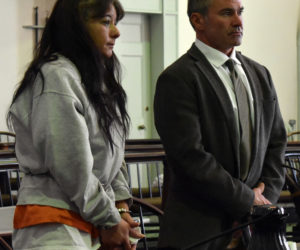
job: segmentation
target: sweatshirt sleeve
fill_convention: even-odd
[[[121,219],[117,209],[115,207],[115,202],[107,194],[102,184],[92,171],[94,162],[89,140],[89,135],[87,125],[85,118],[85,107],[82,101],[85,97],[80,81],[67,71],[59,70],[59,73],[52,72],[52,74],[45,75],[45,88],[41,94],[37,95],[34,99],[31,117],[32,123],[32,138],[35,149],[41,156],[41,164],[47,169],[62,191],[76,206],[83,219],[97,226],[112,226],[118,223]],[[51,83],[55,82],[55,86],[59,86],[63,89],[48,88],[48,82],[51,87]]]
[[[129,183],[129,178],[127,170],[125,161],[123,161],[120,169],[116,176],[112,182],[112,184],[111,184],[115,194],[115,197],[116,201],[126,200],[129,204],[129,207],[132,203],[131,195],[130,191],[128,183]]]

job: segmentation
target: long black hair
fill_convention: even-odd
[[[120,65],[118,60],[114,53],[111,58],[106,58],[100,53],[89,34],[86,27],[85,22],[90,19],[103,17],[111,5],[115,7],[117,15],[117,22],[124,17],[124,11],[119,0],[58,0],[54,6],[53,10],[48,20],[39,43],[35,51],[33,60],[25,73],[24,77],[21,82],[14,95],[12,105],[25,89],[31,86],[35,80],[38,74],[40,74],[44,83],[44,78],[40,68],[46,63],[57,59],[56,52],[71,60],[75,65],[80,73],[83,85],[89,100],[97,113],[99,126],[103,131],[112,149],[114,144],[111,130],[115,121],[122,127],[125,139],[128,134],[130,120],[126,108],[126,103],[127,97],[120,83]],[[8,114],[8,124],[10,118]]]

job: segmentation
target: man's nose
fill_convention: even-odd
[[[242,27],[243,25],[243,19],[241,15],[237,13],[235,13],[234,17],[233,15],[233,20],[232,22],[233,26],[237,26]]]

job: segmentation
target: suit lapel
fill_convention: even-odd
[[[197,47],[193,44],[191,48],[187,53],[195,59],[195,63],[198,68],[201,72],[206,78],[208,83],[210,84],[216,95],[220,103],[220,105],[223,110],[227,123],[227,127],[230,132],[231,136],[230,136],[235,154],[237,158],[236,159],[238,163],[239,161],[238,135],[238,132],[236,126],[232,126],[232,124],[235,124],[235,119],[231,101],[223,83],[214,69],[206,58]]]
[[[253,131],[254,131],[252,151],[251,163],[254,161],[252,160],[256,158],[258,148],[259,138],[259,126],[261,118],[262,107],[260,106],[262,105],[260,101],[263,98],[261,98],[259,90],[257,88],[257,83],[259,83],[260,82],[253,68],[244,58],[240,53],[237,53],[237,57],[240,61],[245,72],[250,85],[254,101],[254,111],[255,127]]]

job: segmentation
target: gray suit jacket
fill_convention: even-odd
[[[154,105],[155,124],[166,151],[169,167],[170,181],[168,187],[168,196],[166,200],[165,215],[162,219],[160,235],[160,246],[182,247],[192,243],[205,239],[231,227],[233,221],[241,218],[249,212],[254,200],[254,195],[252,188],[256,186],[258,182],[263,181],[266,185],[264,196],[275,204],[283,187],[285,171],[283,167],[286,142],[286,134],[279,108],[277,96],[269,72],[265,67],[238,53],[237,56],[241,63],[250,83],[254,100],[255,118],[255,125],[253,133],[253,144],[249,174],[245,182],[240,180],[238,136],[232,105],[224,85],[213,68],[202,53],[193,45],[189,51],[170,66],[160,76],[157,83]],[[217,247],[208,249],[222,249]]]

